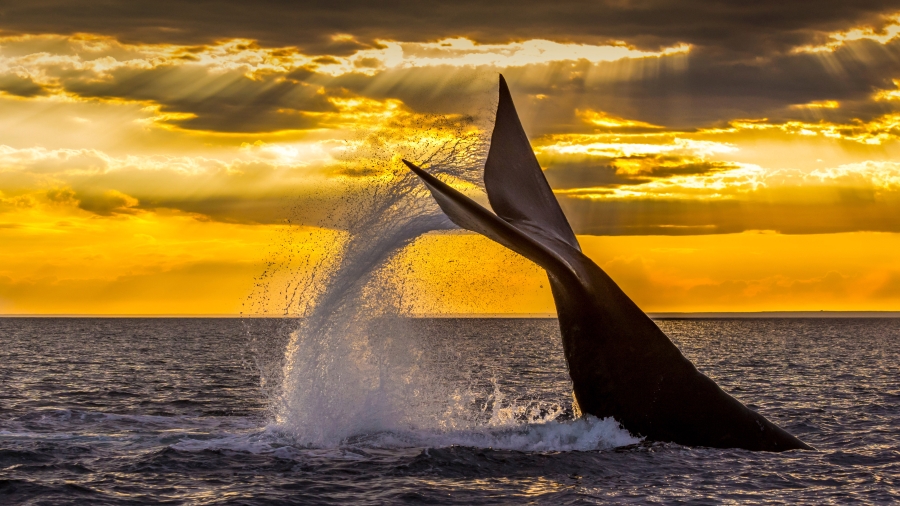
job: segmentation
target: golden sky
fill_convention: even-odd
[[[315,235],[318,241],[296,246],[309,255],[341,233],[321,227],[353,199],[353,188],[365,188],[396,170],[400,153],[423,152],[456,136],[486,137],[490,130],[499,72],[505,75],[540,162],[584,248],[646,311],[900,310],[900,13],[889,4],[857,7],[824,1],[815,17],[764,1],[755,14],[737,6],[691,17],[666,2],[593,2],[607,10],[553,13],[490,25],[484,19],[515,11],[484,13],[482,3],[460,3],[459,12],[409,31],[401,21],[360,8],[341,14],[321,9],[279,17],[275,6],[244,17],[237,3],[224,2],[218,24],[162,1],[163,15],[151,15],[143,2],[111,2],[106,11],[77,10],[70,1],[37,1],[33,7],[0,8],[0,314],[237,314],[284,242]],[[536,267],[480,237],[453,232],[425,235],[403,254],[410,266],[401,288],[414,294],[418,313],[549,313],[554,309],[544,274]],[[53,7],[66,14],[47,21],[39,10]],[[291,23],[314,23],[296,34]]]

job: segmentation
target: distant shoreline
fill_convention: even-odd
[[[900,318],[900,311],[764,311],[760,312],[651,312],[647,315],[653,319],[727,319],[782,318],[786,319],[797,318]],[[214,314],[23,314],[0,314],[0,319],[5,318],[135,318],[157,319],[162,318],[204,319],[235,319],[239,318],[256,319],[284,319],[301,318],[301,316]],[[414,315],[413,318],[460,319],[464,318],[481,319],[555,319],[556,315],[552,313],[524,313],[520,314],[510,313],[475,314],[443,313],[437,314]]]

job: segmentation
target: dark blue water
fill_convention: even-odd
[[[448,365],[442,380],[470,384],[476,425],[458,429],[408,424],[395,430],[359,432],[330,445],[311,446],[284,423],[271,419],[248,344],[248,334],[284,336],[289,320],[177,319],[24,319],[0,318],[0,504],[271,504],[393,504],[404,503],[475,504],[518,503],[573,504],[615,503],[694,504],[748,503],[795,504],[895,503],[900,500],[900,319],[803,319],[663,320],[658,323],[697,366],[735,396],[819,450],[778,454],[696,448],[638,442],[609,420],[572,420],[570,392],[554,320],[413,320],[407,326],[429,343],[422,361]],[[265,342],[277,347],[278,337]]]

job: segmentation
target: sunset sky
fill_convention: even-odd
[[[375,181],[399,162],[391,143],[417,143],[434,121],[464,124],[469,135],[489,134],[499,72],[505,76],[539,160],[585,250],[646,311],[900,310],[900,12],[895,1],[727,2],[628,0],[541,2],[334,2],[322,7],[283,2],[105,0],[89,6],[66,0],[36,0],[0,5],[0,314],[237,314],[266,265],[298,228],[327,238],[319,218],[348,199],[339,189]],[[405,289],[418,293],[421,313],[552,313],[552,301],[543,271],[480,237],[457,233],[429,234],[404,253],[411,266]],[[384,164],[348,171],[354,149],[373,134],[386,140]]]

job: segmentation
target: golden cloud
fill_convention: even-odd
[[[791,52],[798,53],[810,53],[833,52],[850,42],[865,40],[886,44],[894,40],[900,33],[900,12],[883,16],[881,26],[866,25],[830,33],[825,36],[826,42],[815,45],[806,45],[794,48]]]
[[[588,109],[586,110],[576,110],[576,115],[580,117],[583,121],[602,130],[615,131],[619,132],[624,131],[652,131],[662,129],[663,127],[640,121],[627,119],[604,112]]]
[[[78,202],[78,206],[87,211],[103,216],[110,216],[116,214],[134,214],[139,203],[138,199],[117,190],[107,190],[100,193],[76,193],[76,198]]]
[[[401,176],[400,156],[433,166],[450,162],[477,168],[483,161],[499,70],[511,79],[524,123],[546,175],[578,233],[619,236],[594,249],[604,238],[585,238],[586,249],[652,310],[762,309],[760,299],[803,310],[808,305],[895,303],[897,267],[880,256],[871,271],[840,257],[808,271],[809,247],[823,255],[852,243],[867,245],[865,264],[894,242],[862,233],[791,241],[792,272],[755,271],[759,258],[782,252],[784,235],[736,233],[759,229],[797,235],[868,230],[900,232],[899,89],[882,89],[894,76],[900,19],[894,15],[881,25],[836,32],[821,40],[820,47],[730,61],[729,53],[677,43],[677,38],[637,47],[618,42],[578,43],[536,39],[484,44],[463,36],[419,42],[333,34],[326,53],[312,55],[292,46],[266,47],[245,38],[198,44],[130,44],[96,34],[0,36],[0,131],[0,242],[0,302],[3,311],[86,312],[174,312],[190,304],[190,312],[232,312],[276,226],[291,217],[294,224],[340,226],[341,206],[353,205],[357,196]],[[413,252],[455,255],[466,276],[442,262],[419,263],[409,289],[429,291],[420,310],[437,311],[467,289],[498,275],[496,300],[457,305],[456,312],[553,308],[541,273],[469,236],[458,236],[455,248],[431,236]],[[303,228],[336,245],[340,231]],[[474,181],[453,180],[455,186],[473,194],[480,192]],[[693,258],[687,266],[661,267],[672,256]],[[174,291],[185,295],[174,302],[165,297]],[[201,293],[210,287],[222,297]]]
[[[304,55],[295,47],[265,48],[248,39],[233,39],[202,46],[185,46],[165,44],[126,44],[112,37],[88,34],[67,35],[42,35],[21,35],[0,37],[0,44],[4,48],[0,61],[0,74],[12,74],[47,88],[59,88],[61,79],[75,75],[83,79],[101,81],[113,78],[115,71],[122,69],[150,69],[162,67],[199,66],[215,73],[239,72],[250,79],[262,79],[272,74],[288,75],[304,69],[333,77],[345,74],[361,73],[368,74],[389,69],[441,66],[519,66],[581,60],[594,63],[637,58],[651,58],[689,53],[688,45],[678,45],[655,52],[638,50],[623,43],[611,45],[596,45],[552,42],[548,40],[532,40],[503,44],[479,44],[467,38],[447,39],[431,43],[378,41],[377,47],[361,49],[348,56]],[[351,35],[337,35],[338,40],[354,40]]]
[[[824,120],[815,123],[800,121],[771,122],[767,119],[743,119],[728,121],[728,128],[718,128],[700,129],[698,133],[711,134],[738,133],[744,131],[757,131],[776,130],[789,135],[814,137],[819,136],[831,139],[871,145],[879,145],[900,139],[900,113],[891,112],[874,118],[868,121],[856,119],[849,123],[836,123]],[[837,108],[821,106],[816,108]],[[812,108],[807,104],[802,108]]]

